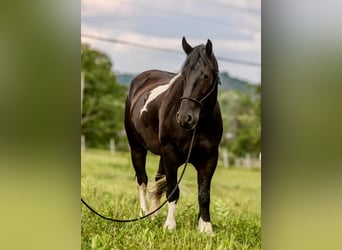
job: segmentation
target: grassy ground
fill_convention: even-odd
[[[175,231],[171,232],[163,229],[163,224],[167,214],[167,205],[162,209],[157,219],[153,221],[149,218],[141,221],[130,223],[116,223],[104,220],[91,213],[85,206],[81,205],[81,223],[82,249],[228,249],[261,249],[261,185],[260,170],[251,170],[236,168],[224,169],[220,161],[212,181],[211,194],[211,219],[215,235],[209,236],[198,232],[197,227],[198,204],[197,195],[196,170],[190,165],[187,170],[180,186],[180,198],[178,203],[176,215],[177,227]],[[82,165],[81,178],[82,197],[101,213],[109,217],[124,219],[135,218],[139,215],[139,204],[134,171],[131,165],[129,154],[118,152],[112,156],[108,151],[96,150],[88,150],[82,154]],[[149,155],[147,161],[147,171],[151,184],[153,180],[159,160],[156,156]]]

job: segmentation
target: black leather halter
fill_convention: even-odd
[[[202,108],[203,106],[203,102],[213,93],[216,88],[219,83],[220,85],[219,73],[218,69],[215,69],[214,67],[208,59],[206,55],[204,55],[205,51],[204,53],[205,50],[200,50],[200,56],[210,67],[215,73],[213,86],[207,94],[199,100],[193,97],[189,96],[183,96],[179,99],[181,100],[185,99],[190,100],[196,103]]]

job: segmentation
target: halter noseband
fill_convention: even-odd
[[[203,50],[200,50],[200,56],[210,67],[215,73],[215,81],[212,87],[208,93],[203,97],[199,100],[198,100],[195,98],[188,96],[183,96],[179,99],[181,100],[185,99],[190,100],[196,103],[202,108],[203,108],[203,103],[214,91],[218,83],[219,84],[220,84],[219,73],[219,71],[213,67],[213,66],[210,62],[207,57],[203,55]]]

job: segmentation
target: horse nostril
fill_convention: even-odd
[[[192,119],[192,116],[189,114],[188,114],[185,121],[187,123],[191,123]]]

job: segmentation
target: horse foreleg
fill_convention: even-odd
[[[167,218],[164,224],[164,228],[166,228],[170,230],[172,230],[176,228],[176,222],[175,218],[176,208],[176,201],[171,201],[173,202],[168,202],[168,213]]]
[[[198,192],[199,212],[199,216],[198,227],[199,231],[205,233],[212,234],[213,232],[212,226],[210,220],[210,190],[211,180],[216,167],[217,161],[217,152],[213,157],[204,164],[198,167]]]
[[[210,205],[210,180],[204,177],[200,177],[198,181],[198,198],[200,210],[199,215],[198,228],[200,232],[203,232],[211,234],[213,231],[212,226],[210,220],[210,213],[209,209]]]

